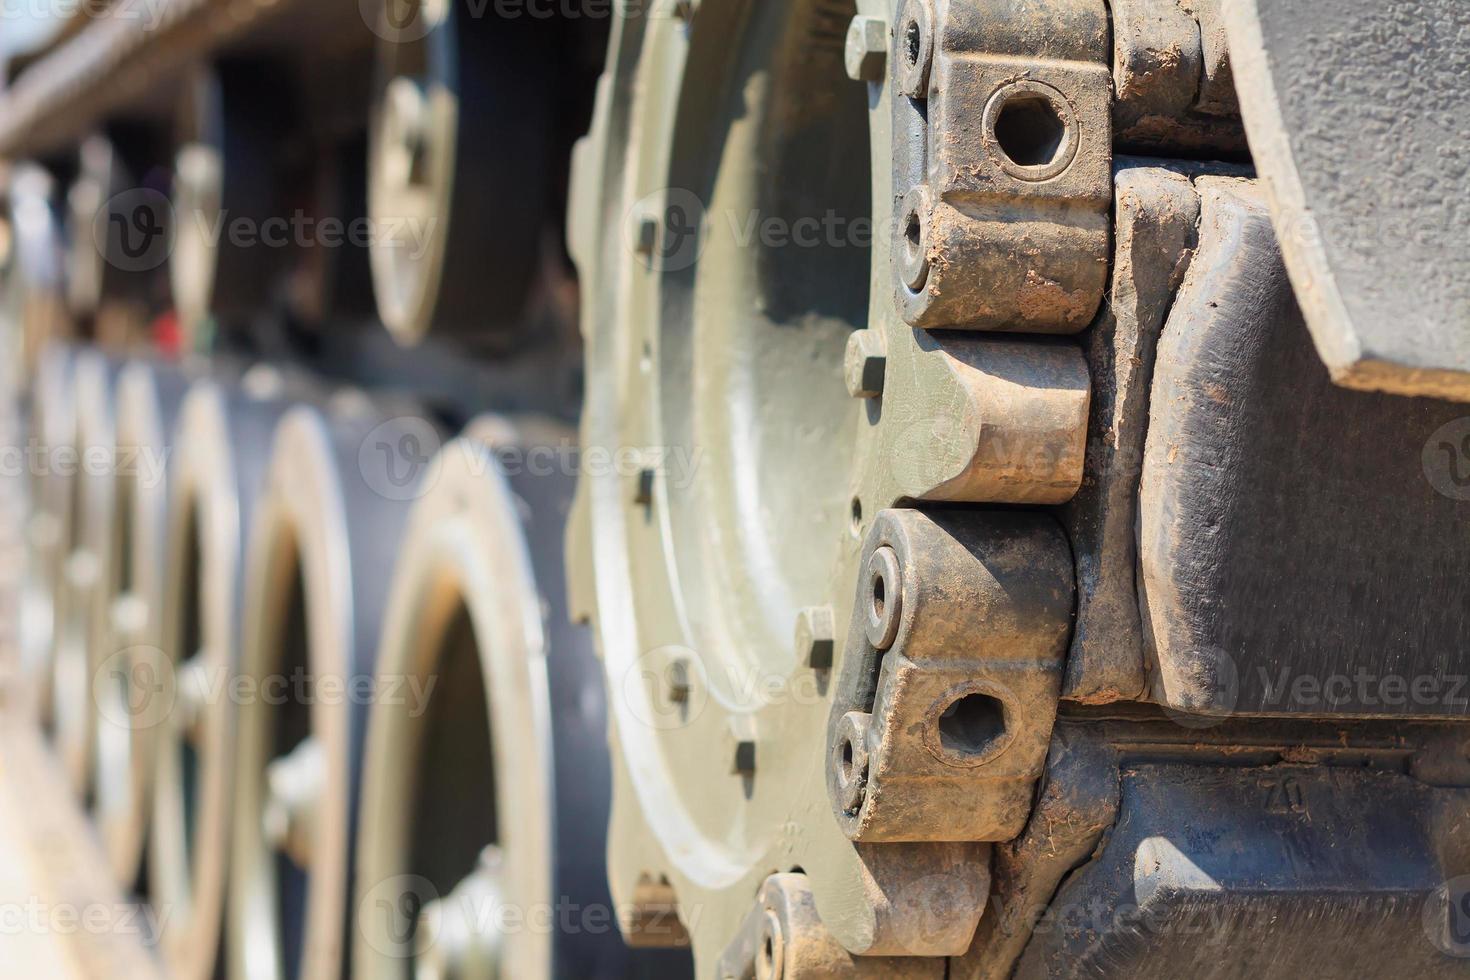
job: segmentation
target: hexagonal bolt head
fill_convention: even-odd
[[[174,680],[180,721],[180,729],[191,743],[198,744],[204,740],[203,722],[206,709],[209,703],[209,669],[207,652],[201,650],[182,664],[177,670]]]
[[[288,754],[270,761],[265,772],[266,797],[262,819],[264,836],[271,847],[286,854],[301,868],[309,867],[312,855],[314,825],[325,779],[326,757],[321,743],[314,737],[307,737]]]
[[[868,733],[872,716],[866,712],[848,711],[840,720],[831,748],[830,764],[835,775],[839,804],[847,814],[856,815],[863,805],[869,774]]]
[[[635,252],[645,257],[651,257],[656,249],[659,227],[658,221],[650,217],[644,217],[638,220],[635,233]]]
[[[415,936],[415,977],[489,978],[502,975],[502,940],[497,930],[484,928],[478,920],[479,910],[496,907],[504,901],[503,860],[500,850],[491,844],[482,853],[476,869],[458,883],[450,894],[422,905]]]
[[[756,743],[752,740],[741,740],[736,742],[732,766],[732,774],[750,776],[754,774],[756,766]]]
[[[643,468],[637,473],[634,501],[637,505],[648,507],[653,503],[656,474],[652,468]]]
[[[830,670],[833,664],[835,649],[835,628],[833,612],[829,606],[806,607],[799,611],[796,622],[795,633],[796,652],[800,661],[815,670]]]
[[[879,396],[882,392],[886,367],[886,348],[881,336],[871,329],[857,330],[849,335],[844,360],[844,377],[848,392],[853,397],[870,398]]]
[[[668,687],[667,691],[669,702],[681,704],[688,702],[691,691],[691,684],[688,663],[683,660],[676,660],[668,665],[666,677]]]
[[[846,39],[845,64],[848,77],[855,81],[882,81],[886,70],[889,42],[889,25],[881,17],[857,16],[851,21]]]
[[[385,131],[383,168],[386,180],[391,187],[423,186],[428,179],[429,116],[428,96],[422,84],[414,77],[400,76],[389,81],[384,99],[383,126]]]

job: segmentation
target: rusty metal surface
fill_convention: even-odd
[[[855,956],[842,947],[822,925],[805,874],[773,874],[763,885],[758,898],[742,926],[720,960],[717,973],[723,980],[829,980],[836,977],[866,980],[885,977],[894,980],[942,980],[946,973],[944,960],[938,958]]]
[[[1093,397],[1081,490],[1061,511],[1076,557],[1078,606],[1062,695],[1079,701],[1102,702],[1138,697],[1144,689],[1143,645],[1135,580],[1138,481],[1142,466],[1155,348],[1175,292],[1192,256],[1199,208],[1197,195],[1187,175],[1156,166],[1121,166],[1115,175],[1115,238],[1108,302],[1087,335],[1084,350],[1092,378]]]
[[[1133,150],[1197,156],[1207,154],[1243,155],[1248,149],[1236,98],[1220,13],[1220,0],[1112,0],[1109,7],[1112,20],[1115,138],[1119,145]]]
[[[892,510],[880,515],[866,543],[867,572],[861,580],[829,722],[828,785],[836,818],[852,840],[868,843],[1010,839],[1024,827],[1050,738],[1073,602],[1072,556],[1059,527],[1046,515],[996,514],[932,517],[916,511]]]
[[[904,200],[894,231],[898,302],[908,323],[918,327],[1071,334],[1086,327],[1098,308],[1106,284],[1109,237],[1111,130],[1107,9],[1100,0],[1065,0],[1042,9],[1012,0],[987,4],[911,2],[897,20],[895,69],[905,96],[895,99],[895,198]]]
[[[1117,817],[1120,783],[1112,750],[1098,740],[1074,737],[1060,730],[1051,747],[1043,785],[1027,827],[1016,838],[993,848],[991,895],[969,951],[964,956],[951,959],[949,977],[953,980],[1007,980],[1061,881],[1090,856]]]
[[[1457,452],[1466,424],[1462,405],[1451,401],[1349,391],[1333,384],[1312,349],[1260,188],[1252,181],[1205,176],[1196,182],[1201,200],[1199,247],[1164,327],[1156,358],[1139,502],[1139,577],[1153,697],[1175,709],[1209,714],[1464,717],[1470,712],[1464,685],[1466,609],[1462,594],[1466,564],[1462,533],[1470,513]]]

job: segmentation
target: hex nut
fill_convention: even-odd
[[[883,79],[887,64],[889,36],[889,26],[882,18],[859,15],[852,18],[847,35],[845,51],[845,65],[848,77],[855,81],[879,82]]]

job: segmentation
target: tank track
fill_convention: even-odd
[[[1339,0],[516,0],[116,1],[59,23],[52,41],[12,61],[0,92],[0,154],[7,162],[0,272],[7,341],[26,381],[27,563],[11,700],[33,715],[118,884],[163,916],[147,942],[168,977],[697,977],[708,978],[1465,975],[1470,957],[1465,575],[1470,455],[1465,250],[1464,5],[1422,0],[1381,11]]]

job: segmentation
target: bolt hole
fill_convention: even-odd
[[[844,739],[842,743],[841,752],[841,769],[844,782],[850,782],[853,777],[853,758],[854,754],[851,739]]]
[[[886,583],[883,574],[875,574],[872,589],[872,607],[877,618],[881,619],[884,614],[886,603]]]
[[[922,49],[922,28],[916,19],[910,19],[904,30],[904,50],[907,63],[910,67],[917,65]]]
[[[980,755],[990,750],[1005,735],[1006,729],[1003,703],[996,698],[980,693],[973,693],[957,699],[941,715],[938,722],[941,747],[946,751],[960,755]]]
[[[860,531],[863,518],[863,510],[861,502],[859,498],[855,496],[851,499],[850,510],[852,531],[856,534]]]
[[[921,246],[922,230],[919,214],[915,211],[910,211],[905,220],[905,238],[911,250],[917,252]]]
[[[1058,158],[1067,137],[1066,125],[1049,99],[1034,95],[1022,95],[1009,100],[1001,109],[994,126],[995,137],[1003,153],[1018,166],[1036,167],[1049,165]]]

